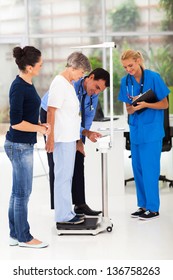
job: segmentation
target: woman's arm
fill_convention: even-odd
[[[137,111],[144,108],[159,109],[167,109],[168,107],[169,106],[167,97],[165,97],[165,98],[157,102],[153,103],[148,103],[144,101],[140,102],[137,103],[137,106],[133,107],[135,106],[131,106],[134,108],[134,111]]]
[[[167,97],[165,97],[165,98],[157,102],[153,103],[148,103],[144,101],[136,103],[139,105],[135,106],[131,105],[127,103],[126,104],[127,113],[129,114],[133,114],[134,112],[145,108],[158,109],[167,109],[169,105]]]
[[[21,123],[13,125],[12,126],[13,129],[22,131],[27,132],[39,132],[43,134],[48,135],[50,132],[50,126],[47,122],[47,124],[33,124],[29,122],[26,121],[22,121]]]

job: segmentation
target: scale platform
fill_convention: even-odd
[[[111,232],[113,227],[113,225],[110,220],[109,218],[102,217],[98,218],[94,217],[86,217],[83,223],[79,224],[72,225],[66,224],[57,224],[57,234],[60,235],[95,235],[99,233],[107,230],[107,232]]]
[[[83,223],[79,224],[58,224],[57,222],[56,226],[58,230],[82,230],[86,229],[87,230],[96,229],[98,221],[98,218],[85,218]]]

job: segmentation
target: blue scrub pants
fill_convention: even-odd
[[[76,141],[72,142],[56,142],[54,148],[53,154],[54,164],[54,173],[55,177],[54,186],[54,197],[55,217],[55,221],[58,222],[62,222],[71,220],[75,215],[75,214],[72,210],[72,194],[71,190],[72,186],[72,180],[74,168],[76,149]]]
[[[154,212],[158,212],[160,204],[159,193],[159,186],[160,166],[160,162],[162,146],[162,141],[158,141],[156,142],[146,143],[137,145],[132,143],[131,144],[132,164],[134,176],[136,187],[137,197],[137,201],[138,207],[147,208],[145,209]]]

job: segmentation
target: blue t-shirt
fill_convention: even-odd
[[[9,130],[6,135],[6,139],[12,142],[19,143],[26,143],[33,144],[37,142],[36,136],[36,132],[26,132],[13,129],[11,126],[17,124],[21,123],[22,121],[26,121],[33,124],[38,124],[39,112],[40,105],[41,101],[39,95],[38,95],[34,86],[26,82],[21,78],[18,75],[15,80],[13,82],[10,88],[9,96],[10,108],[10,126]]]
[[[131,142],[135,144],[147,143],[161,140],[164,136],[164,111],[161,109],[153,109],[147,108],[141,113],[136,112],[129,115],[130,139]],[[152,89],[156,96],[158,101],[164,99],[168,95],[170,91],[159,74],[151,70],[145,69],[144,72],[144,79],[143,92],[148,91],[146,90]],[[130,100],[129,96],[136,96],[140,94],[141,80],[139,84],[135,79],[133,75],[128,81],[126,76],[122,78],[118,100],[131,104],[132,101]],[[127,85],[125,84],[127,80]]]

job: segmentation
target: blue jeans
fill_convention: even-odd
[[[33,237],[30,233],[30,228],[29,224],[27,220],[28,212],[28,205],[29,197],[31,193],[32,189],[33,169],[33,144],[14,143],[6,140],[4,146],[5,151],[12,164],[12,172],[13,178],[12,187],[12,191],[9,204],[9,208],[8,215],[9,219],[10,235],[12,238],[16,238],[20,242],[27,242],[32,241]]]

